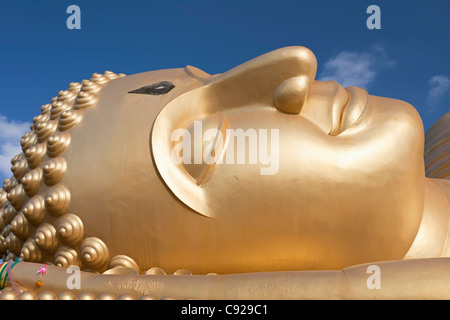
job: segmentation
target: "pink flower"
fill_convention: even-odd
[[[38,273],[42,275],[45,275],[47,271],[47,265],[44,265],[44,266],[40,268],[37,272]]]

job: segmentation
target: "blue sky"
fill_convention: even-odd
[[[66,1],[50,1],[2,1],[0,5],[0,59],[1,63],[0,92],[0,181],[11,175],[9,160],[19,151],[19,139],[28,129],[33,117],[40,113],[40,106],[47,103],[71,82],[89,79],[93,73],[108,70],[118,73],[130,74],[160,69],[183,67],[188,64],[198,67],[211,74],[221,73],[259,55],[284,46],[302,45],[312,49],[318,60],[317,80],[335,79],[345,86],[354,85],[366,88],[370,94],[400,99],[409,102],[420,112],[426,130],[450,108],[450,0],[409,1],[401,0],[380,1],[372,0],[323,1],[281,0],[273,1],[253,0],[127,1],[80,0]],[[65,12],[69,5],[78,5],[81,10],[81,30],[69,30],[65,24],[70,15]],[[369,30],[365,24],[370,15],[365,12],[369,5],[378,5],[381,10],[381,30]]]

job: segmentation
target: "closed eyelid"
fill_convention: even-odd
[[[171,91],[175,87],[173,83],[169,81],[162,81],[150,85],[144,86],[140,88],[128,92],[128,93],[137,94],[158,95],[162,95],[167,93]]]

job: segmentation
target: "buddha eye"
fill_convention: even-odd
[[[175,87],[172,82],[168,81],[160,81],[162,82],[155,83],[151,85],[145,86],[129,92],[128,93],[142,94],[155,95],[161,95],[165,94],[169,92]]]

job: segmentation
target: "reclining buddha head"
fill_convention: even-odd
[[[424,135],[421,119],[414,107],[402,101],[369,95],[366,90],[355,87],[345,88],[335,81],[315,81],[317,62],[312,52],[305,47],[286,47],[255,58],[219,75],[210,75],[194,67],[146,72],[106,81],[95,94],[96,102],[87,109],[73,107],[72,112],[81,119],[68,131],[55,130],[53,135],[68,133],[71,145],[57,157],[46,155],[41,165],[45,172],[45,163],[62,157],[67,165],[63,176],[56,184],[44,183],[37,194],[44,196],[59,186],[70,195],[70,203],[61,214],[48,214],[39,222],[57,226],[65,215],[77,216],[82,222],[83,234],[79,241],[69,245],[63,241],[51,250],[33,247],[41,252],[42,261],[57,260],[61,246],[75,250],[79,255],[72,260],[90,270],[104,270],[114,257],[126,257],[142,270],[157,266],[169,272],[184,268],[196,273],[219,273],[340,268],[370,261],[403,259],[416,237],[423,215],[425,182],[423,157]],[[91,263],[93,252],[104,258],[102,263]],[[86,249],[85,241],[97,241],[92,252]],[[40,229],[37,222],[32,231]]]

